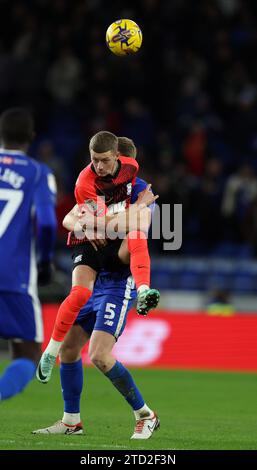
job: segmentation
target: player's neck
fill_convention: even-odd
[[[113,176],[111,177],[116,176],[117,173],[120,166],[119,162],[120,161],[116,160],[113,171],[112,170],[111,176]]]

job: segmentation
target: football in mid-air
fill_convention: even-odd
[[[142,34],[141,30],[137,24],[133,21],[129,19],[121,19],[112,23],[108,28],[106,32],[106,42],[108,47],[114,54],[118,56],[122,56],[134,54],[139,50],[142,44]]]

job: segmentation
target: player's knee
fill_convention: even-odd
[[[122,242],[118,252],[118,256],[121,261],[125,264],[129,264],[130,262],[130,254],[128,250],[128,243],[127,239],[124,239]]]
[[[69,301],[72,305],[77,307],[82,308],[88,300],[92,293],[88,288],[81,286],[74,286],[71,290],[69,296]]]
[[[65,344],[65,342],[64,342],[60,350],[60,352],[59,354],[61,362],[66,363],[70,363],[75,362],[80,359],[81,355],[81,351],[79,347],[75,344],[71,345],[72,344]]]
[[[12,355],[12,359],[26,358],[32,361],[37,365],[39,361],[42,354],[41,345],[41,343],[37,343],[33,341],[24,341],[17,343],[13,341],[12,343],[11,341]]]
[[[101,370],[103,372],[105,372],[107,369],[108,368],[106,358],[105,360],[105,355],[100,351],[93,351],[89,352],[91,362],[95,365],[94,366]]]

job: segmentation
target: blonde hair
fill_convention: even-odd
[[[118,149],[118,140],[117,136],[110,132],[106,131],[100,131],[91,138],[89,144],[89,150],[92,150],[97,153],[102,153],[110,151],[117,153]]]

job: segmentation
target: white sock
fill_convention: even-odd
[[[80,417],[80,413],[70,413],[64,412],[62,420],[62,422],[68,425],[75,425],[79,423],[80,423],[81,419]]]
[[[137,421],[138,420],[144,418],[152,418],[154,415],[154,413],[145,403],[144,406],[141,408],[137,410],[134,410],[134,414]]]
[[[59,352],[60,349],[63,342],[64,341],[55,341],[55,340],[51,338],[49,343],[48,343],[47,347],[45,351],[46,352],[56,357],[58,356]]]
[[[142,285],[137,289],[137,293],[139,294],[143,292],[144,292],[144,291],[149,289],[149,286],[147,285]]]

